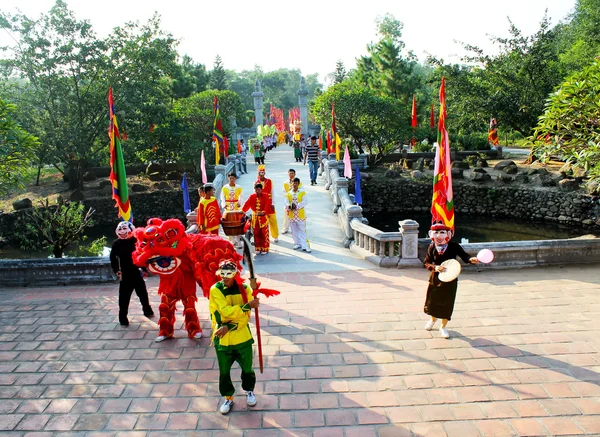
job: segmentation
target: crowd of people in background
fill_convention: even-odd
[[[221,223],[227,212],[240,211],[247,214],[256,256],[265,255],[269,252],[271,241],[275,243],[279,242],[279,230],[276,210],[274,200],[274,190],[273,181],[266,177],[266,167],[255,158],[258,165],[257,178],[253,186],[254,192],[245,198],[243,188],[237,184],[237,175],[233,173],[228,174],[228,183],[223,186],[220,193],[216,193],[213,184],[206,184],[199,188],[200,199],[197,210],[197,226],[200,233],[219,235]],[[289,179],[283,183],[282,189],[283,199],[283,234],[290,233],[294,242],[293,249],[311,253],[309,242],[306,233],[306,214],[305,209],[308,202],[307,195],[300,180],[296,175],[295,169],[288,169],[288,175]],[[241,237],[230,237],[230,241],[239,249],[242,245]],[[311,162],[312,153],[309,144],[304,158]],[[311,179],[311,185],[316,184],[316,168],[313,183]],[[255,152],[262,151],[262,147],[256,147]],[[311,166],[311,178],[313,173]]]

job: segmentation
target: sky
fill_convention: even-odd
[[[178,53],[188,55],[211,70],[217,54],[221,56],[225,68],[236,71],[251,70],[258,64],[266,72],[280,68],[299,69],[303,75],[318,73],[321,83],[327,82],[327,75],[334,71],[337,60],[341,60],[348,71],[356,66],[355,58],[367,54],[366,45],[377,40],[375,18],[389,13],[404,24],[402,40],[423,62],[429,53],[448,62],[459,62],[464,52],[456,40],[478,46],[491,53],[496,50],[489,40],[489,35],[508,36],[508,17],[526,35],[535,34],[546,9],[552,23],[556,24],[565,19],[575,6],[575,0],[504,0],[497,2],[474,0],[369,0],[361,2],[318,0],[259,2],[236,0],[199,0],[193,1],[165,0],[65,0],[78,19],[90,20],[99,37],[104,37],[115,27],[129,21],[146,22],[156,10],[162,17],[162,28],[179,40]],[[18,8],[30,18],[37,18],[52,7],[54,0],[2,0],[0,7],[1,12],[15,13]],[[0,30],[0,46],[11,44],[11,38],[5,31]]]

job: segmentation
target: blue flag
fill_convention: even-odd
[[[184,211],[187,215],[191,210],[190,205],[190,201],[188,187],[186,174],[184,171],[181,187],[183,191],[183,195]]]
[[[361,182],[361,177],[359,167],[357,163],[356,165],[355,180],[355,193],[354,195],[355,199],[355,203],[361,205],[362,203]]]

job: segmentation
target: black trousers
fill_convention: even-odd
[[[119,321],[127,321],[128,310],[131,297],[134,290],[140,301],[145,315],[153,313],[151,308],[145,282],[140,273],[135,271],[130,273],[124,273],[122,281],[120,282],[119,293]]]

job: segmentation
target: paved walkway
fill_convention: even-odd
[[[308,196],[307,217],[307,233],[313,252],[309,254],[293,250],[293,241],[290,234],[280,235],[278,243],[271,243],[270,254],[258,257],[255,262],[257,273],[332,271],[351,269],[372,268],[373,265],[343,247],[341,243],[343,236],[337,216],[332,213],[333,207],[329,191],[325,190],[324,181],[320,178],[317,186],[311,186],[308,166],[294,161],[292,147],[283,145],[266,154],[266,177],[273,180],[274,188],[274,200],[280,232],[283,224],[283,183],[288,180],[288,170],[293,168],[302,182]],[[238,182],[243,188],[245,199],[254,192],[253,185],[257,178],[257,166],[252,158],[248,157],[248,174],[239,177]]]
[[[176,339],[157,344],[153,340],[157,334],[156,320],[145,319],[134,296],[131,306],[130,327],[124,328],[117,323],[117,285],[12,289],[0,290],[0,436],[155,436],[334,437],[600,435],[600,271],[594,266],[462,273],[454,318],[448,325],[452,338],[444,341],[437,331],[425,332],[422,308],[427,278],[426,270],[375,269],[342,252],[334,256],[325,252],[329,246],[337,250],[335,236],[329,244],[315,235],[315,251],[300,262],[292,261],[289,240],[279,244],[274,253],[260,260],[265,287],[281,289],[282,295],[262,301],[261,315],[266,371],[257,375],[258,406],[249,409],[240,395],[228,417],[218,413],[218,367],[207,337],[199,341],[187,339],[178,313]],[[309,187],[312,206],[328,196],[321,186]],[[209,331],[207,300],[197,303],[206,335]],[[157,278],[148,281],[153,308],[158,309]],[[270,258],[286,268],[278,271],[267,264]],[[268,165],[268,173],[281,174],[287,169],[272,170]],[[240,387],[238,370],[234,370],[234,382]],[[316,232],[316,217],[308,228]],[[335,220],[323,218],[323,226]]]

